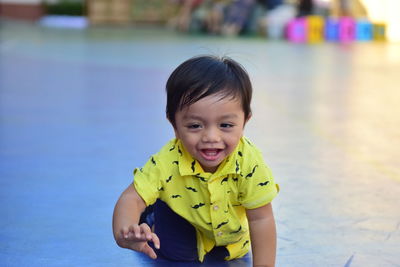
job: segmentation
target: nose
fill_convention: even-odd
[[[205,129],[205,130],[203,134],[202,139],[203,142],[213,143],[221,141],[221,137],[218,129],[214,127],[210,128]]]

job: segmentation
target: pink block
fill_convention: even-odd
[[[287,38],[290,42],[298,43],[302,43],[306,42],[307,33],[306,32],[306,20],[303,18],[297,18],[292,20],[288,23],[287,28],[286,34]]]
[[[354,19],[349,17],[341,17],[339,21],[339,40],[342,42],[350,42],[354,41],[355,37],[355,29],[356,25]]]

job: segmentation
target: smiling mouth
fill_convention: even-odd
[[[212,161],[216,160],[219,156],[222,149],[201,149],[200,151],[202,156],[205,160]]]

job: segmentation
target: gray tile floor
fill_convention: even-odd
[[[167,261],[155,263],[133,252],[121,249],[114,244],[111,232],[111,217],[114,204],[123,188],[131,182],[133,168],[143,164],[151,154],[172,137],[172,130],[164,117],[164,86],[169,73],[182,61],[194,55],[208,53],[229,55],[242,63],[251,75],[254,87],[253,118],[247,126],[246,135],[261,148],[281,187],[281,191],[274,204],[278,230],[278,266],[400,266],[400,45],[385,43],[298,45],[255,38],[228,39],[203,36],[187,36],[152,28],[92,28],[85,30],[45,29],[35,25],[1,20],[0,40],[0,266],[168,266]],[[207,263],[206,266],[251,266],[248,258],[230,263]]]

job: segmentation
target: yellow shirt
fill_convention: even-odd
[[[154,204],[157,199],[161,199],[175,212],[192,224],[196,230],[199,260],[203,261],[205,254],[215,246],[226,246],[230,254],[226,260],[242,257],[250,250],[250,239],[245,209],[254,209],[270,203],[277,194],[279,190],[269,169],[264,162],[261,152],[246,138],[242,137],[237,147],[220,165],[215,173],[204,172],[201,166],[185,149],[179,139],[174,139],[167,143],[157,154],[153,155],[143,168],[134,170],[134,186],[147,205]]]

